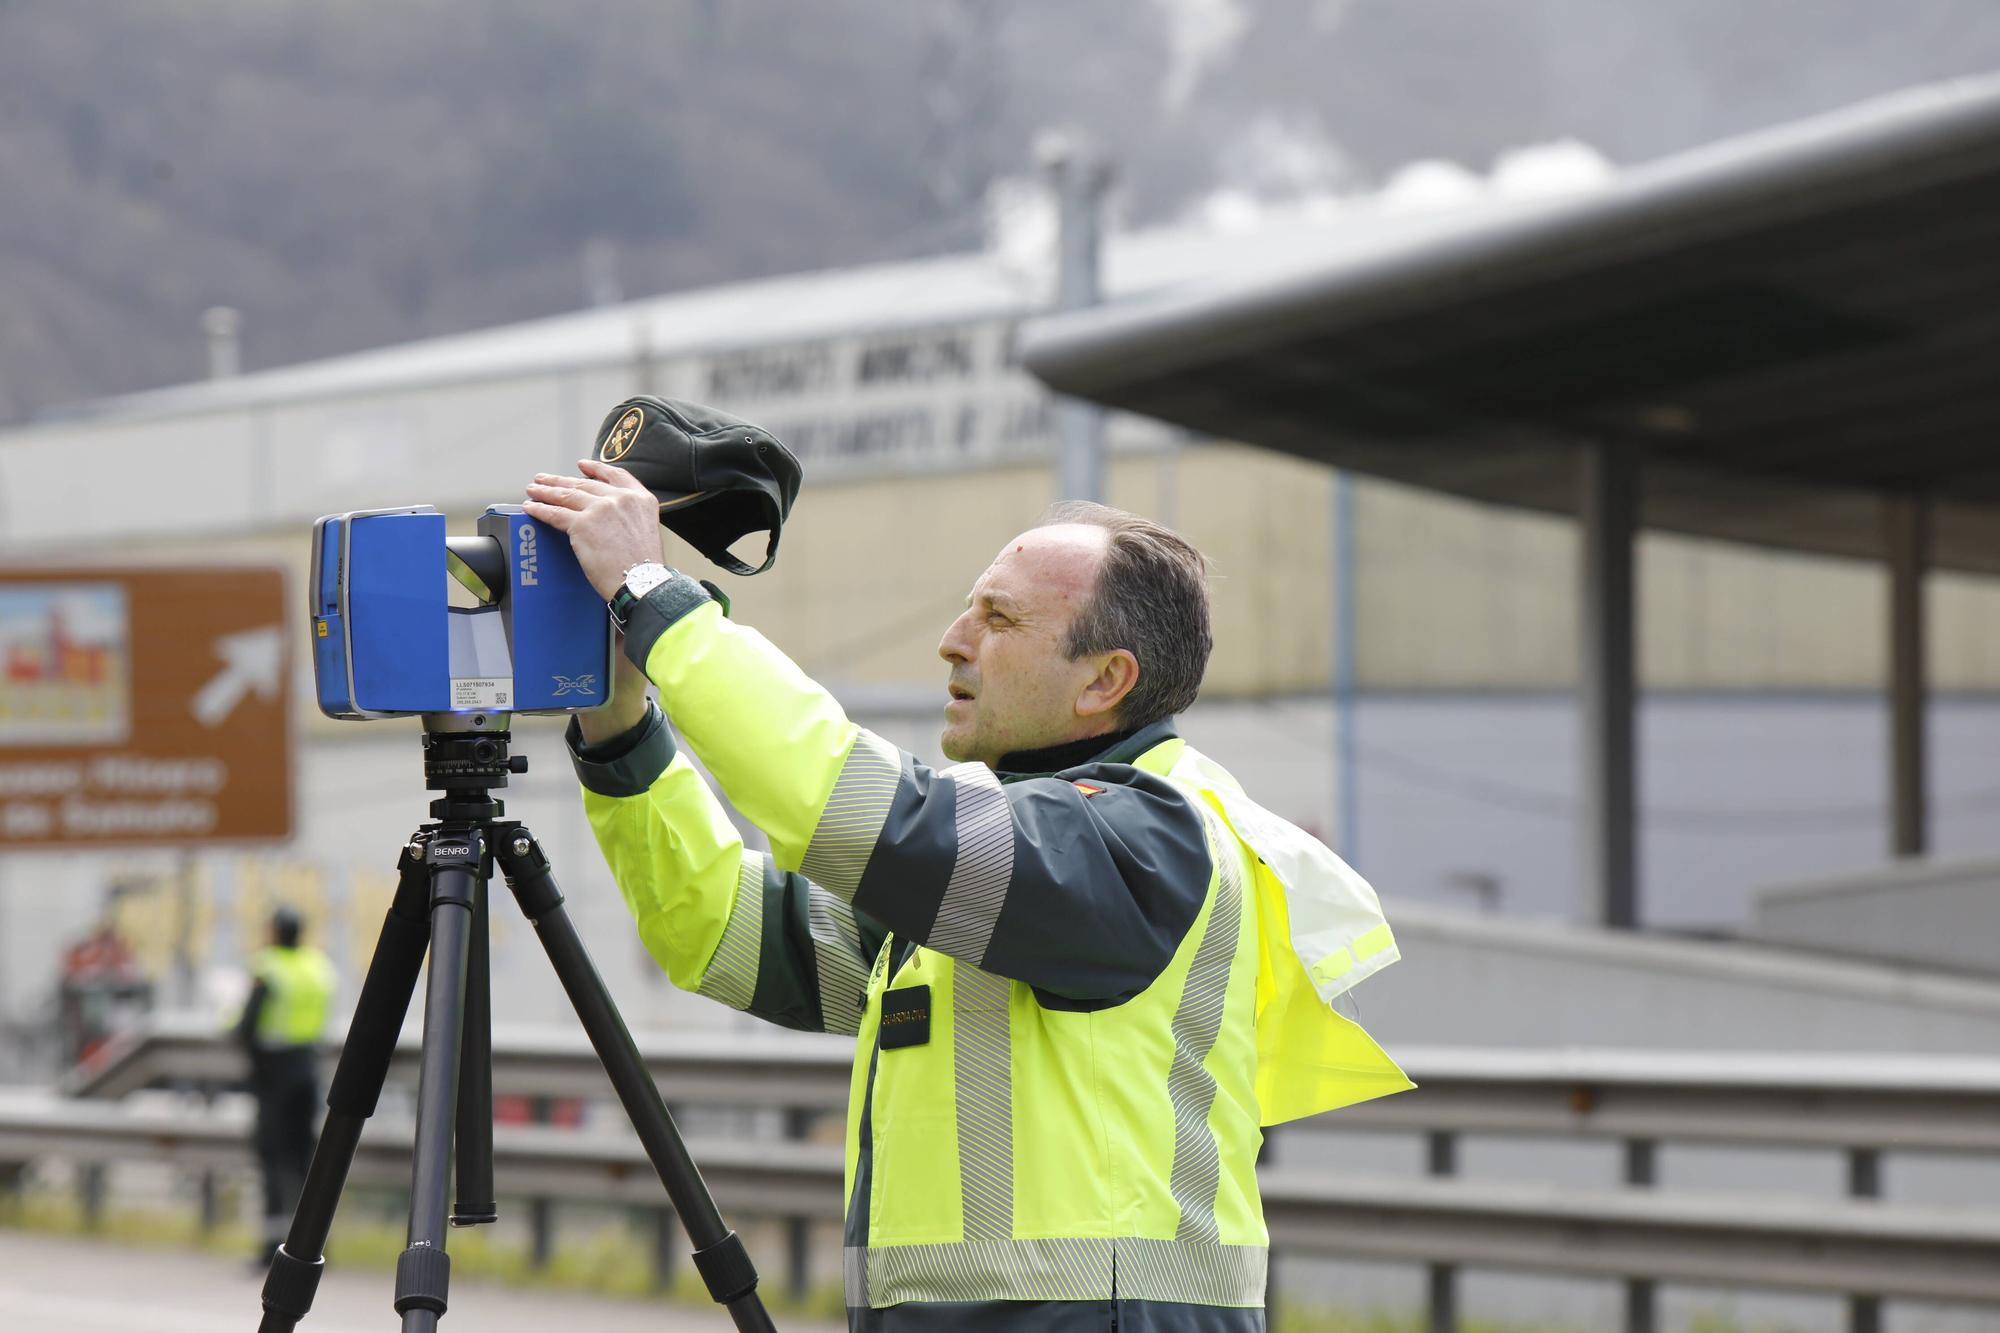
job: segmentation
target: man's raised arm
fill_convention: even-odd
[[[851,1034],[858,1032],[868,971],[884,937],[881,928],[858,918],[848,903],[798,874],[781,871],[768,856],[744,848],[739,834],[686,757],[678,753],[660,711],[647,705],[631,730],[591,746],[574,722],[568,737],[592,829],[649,952],[677,985],[788,1028]]]
[[[756,631],[731,622],[701,584],[682,574],[647,595],[627,621],[625,651],[659,687],[668,716],[738,809],[770,837],[773,858],[892,930],[982,969],[1020,980],[1067,1001],[1116,1002],[1145,989],[1170,960],[1206,896],[1212,865],[1207,826],[1187,795],[1164,778],[1120,766],[1100,787],[1045,777],[1002,786],[987,767],[971,762],[936,771],[850,721],[834,698]]]

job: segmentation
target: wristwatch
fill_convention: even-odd
[[[608,604],[612,619],[621,632],[625,629],[633,608],[651,592],[674,577],[674,571],[659,562],[648,561],[635,564],[626,570],[623,583]]]

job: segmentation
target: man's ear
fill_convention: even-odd
[[[1116,649],[1102,656],[1096,673],[1080,692],[1074,709],[1080,718],[1097,719],[1113,713],[1137,683],[1140,670],[1135,657],[1129,650]]]

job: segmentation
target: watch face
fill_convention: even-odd
[[[658,564],[642,564],[631,569],[626,576],[625,586],[635,598],[642,598],[655,588],[668,581],[671,576],[670,571]]]

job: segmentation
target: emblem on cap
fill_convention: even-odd
[[[645,421],[642,410],[635,406],[623,414],[607,437],[600,451],[600,461],[615,462],[621,459],[630,451]]]

